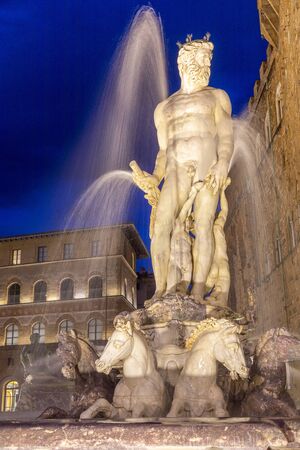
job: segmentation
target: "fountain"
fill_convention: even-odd
[[[81,420],[100,417],[112,420],[171,420],[192,420],[209,417],[222,418],[230,416],[225,399],[229,395],[219,387],[231,384],[229,380],[248,379],[248,371],[239,335],[244,332],[243,318],[229,308],[228,302],[230,277],[224,227],[229,212],[225,191],[231,181],[228,175],[230,167],[241,156],[247,134],[246,124],[235,123],[235,153],[233,158],[234,135],[230,101],[225,91],[208,87],[213,46],[208,33],[201,39],[195,40],[189,34],[184,44],[179,44],[178,66],[182,84],[179,91],[159,103],[154,112],[154,120],[158,136],[159,150],[152,175],[142,169],[134,159],[130,164],[134,183],[143,191],[152,209],[150,221],[151,255],[156,284],[156,293],[145,303],[145,308],[116,316],[114,323],[115,330],[102,355],[95,362],[96,372],[109,374],[113,367],[123,362],[123,378],[116,386],[112,402],[104,398],[98,399],[80,415]],[[279,415],[287,411],[290,417],[298,413],[283,389],[280,401],[277,405],[269,403],[270,411],[276,410]],[[251,402],[259,393],[246,398],[244,409],[248,416],[259,415]],[[281,330],[274,330],[271,334],[290,336],[294,353],[298,354],[300,341]],[[217,383],[217,362],[223,364],[229,372],[222,374],[222,382]],[[285,375],[281,372],[277,377],[281,386]],[[269,339],[263,339],[258,348],[263,349]],[[267,382],[271,363],[263,376]],[[268,405],[263,412],[268,415]],[[287,344],[282,348],[287,351]]]
[[[138,118],[145,113],[133,93],[142,86],[137,80],[139,68],[144,69],[143,63],[136,66],[128,81],[125,68],[137,64],[140,45],[152,40],[149,49],[158,48],[162,57],[161,31],[151,8],[143,8],[133,23],[132,33],[124,41],[120,66],[115,62],[112,71],[120,73],[114,96],[108,87],[103,106],[105,111],[109,102],[113,102],[109,113],[105,115],[102,143],[111,149],[105,156],[109,173],[94,182],[81,198],[70,220],[94,220],[99,214],[98,201],[106,209],[107,187],[117,182],[124,194],[118,214],[128,208],[126,186],[132,187],[131,174],[123,170],[130,161],[133,182],[144,192],[152,209],[150,221],[151,255],[156,283],[156,292],[143,308],[130,313],[119,313],[114,320],[114,331],[102,354],[97,355],[92,351],[88,351],[83,364],[88,373],[106,376],[122,363],[123,375],[111,394],[111,383],[107,391],[90,395],[88,381],[85,387],[84,412],[77,401],[75,417],[80,417],[84,431],[84,419],[95,419],[122,422],[122,432],[112,424],[109,430],[93,422],[89,430],[91,446],[101,438],[133,448],[144,446],[147,438],[147,449],[159,445],[237,448],[286,447],[289,440],[299,434],[299,424],[291,419],[297,417],[297,411],[285,389],[284,359],[300,353],[300,340],[281,329],[271,330],[258,342],[255,354],[255,363],[250,369],[250,385],[241,410],[233,417],[237,405],[229,407],[231,386],[243,385],[249,374],[242,343],[246,335],[245,320],[229,307],[230,271],[224,229],[228,214],[226,191],[231,181],[228,175],[238,156],[233,157],[234,137],[230,100],[224,91],[208,87],[213,46],[208,33],[201,39],[193,40],[189,34],[185,43],[179,45],[178,67],[182,85],[179,91],[167,98],[164,77],[162,89],[155,92],[154,120],[158,137],[159,149],[153,174],[143,171],[138,163],[139,153],[132,162],[132,147],[144,142],[143,136],[137,139]],[[59,355],[65,361],[77,354],[80,345],[78,335],[69,333],[61,343]],[[65,377],[79,370],[80,358],[65,367]],[[72,448],[83,445],[73,429]],[[158,34],[147,34],[149,19]],[[285,416],[284,420],[263,420],[270,416]],[[128,58],[128,48],[137,59]],[[136,422],[143,423],[141,428],[136,428]],[[95,376],[90,386],[95,389]],[[48,410],[42,417],[51,417]],[[259,398],[264,400],[259,408]]]
[[[247,378],[248,372],[238,335],[242,327],[224,317],[236,318],[227,305],[230,280],[225,238],[223,230],[228,210],[225,190],[230,182],[227,176],[233,149],[233,134],[230,102],[225,92],[208,87],[213,46],[207,33],[203,39],[195,40],[189,34],[185,44],[180,44],[178,63],[182,84],[180,90],[159,104],[153,114],[158,135],[159,149],[153,175],[141,170],[135,161],[130,162],[134,181],[146,194],[146,198],[152,207],[150,227],[151,255],[156,284],[156,291],[153,297],[146,302],[145,309],[135,311],[130,316],[120,315],[115,318],[115,332],[99,360],[95,362],[97,371],[109,373],[114,364],[124,361],[124,378],[116,388],[112,404],[103,399],[98,400],[82,414],[80,418],[93,418],[99,413],[108,418],[133,418],[162,416],[175,417],[228,416],[222,391],[216,383],[218,360],[228,368],[232,379]],[[155,358],[162,375],[149,368]],[[216,209],[221,195],[221,209],[215,220]],[[156,398],[149,381],[158,388]],[[166,396],[171,402],[161,403]],[[168,390],[163,381],[170,383]],[[157,187],[164,180],[161,190]]]

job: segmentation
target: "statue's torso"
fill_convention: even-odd
[[[217,146],[215,117],[216,97],[210,87],[201,91],[195,93],[185,94],[179,91],[170,97],[167,101],[164,108],[163,113],[167,128],[167,138],[168,142],[167,151],[167,172],[173,169],[179,164],[188,165],[192,163],[195,167],[197,172],[196,179],[204,179],[210,167],[217,159]]]

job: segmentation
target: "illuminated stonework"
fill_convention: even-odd
[[[29,345],[31,333],[41,329],[42,340],[51,351],[55,351],[58,331],[63,326],[70,324],[82,335],[86,337],[94,336],[97,345],[103,345],[111,333],[113,317],[119,312],[125,310],[132,311],[136,305],[136,280],[135,265],[136,257],[147,257],[147,251],[133,224],[65,232],[53,232],[4,238],[0,239],[0,387],[3,396],[4,388],[11,380],[23,384],[23,370],[20,364],[20,353],[23,345]],[[72,258],[64,259],[64,243],[72,244]],[[20,250],[18,264],[14,263],[15,250]],[[125,279],[127,285],[126,294],[124,290]],[[2,409],[6,406],[2,401]]]

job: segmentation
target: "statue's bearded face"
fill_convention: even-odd
[[[207,86],[209,82],[210,74],[210,68],[211,64],[212,52],[206,49],[198,48],[192,48],[187,50],[182,48],[179,53],[178,60],[177,60],[179,72],[181,79],[191,84],[196,85]]]

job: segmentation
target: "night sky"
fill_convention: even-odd
[[[93,115],[114,52],[134,14],[143,3],[132,0],[20,0],[10,1],[0,0],[0,31],[1,35],[0,58],[0,135],[1,145],[0,210],[0,236],[29,233],[59,229],[64,226],[66,216],[79,193],[77,188],[72,189],[72,167],[75,150]],[[208,30],[211,34],[215,47],[212,69],[211,85],[226,90],[231,97],[234,115],[238,115],[246,106],[256,80],[261,61],[265,59],[266,43],[260,36],[256,0],[152,0],[151,5],[161,17],[164,30],[168,64],[170,93],[179,88],[176,60],[177,51],[176,42],[184,40],[187,33],[193,33],[194,38],[201,38]]]

